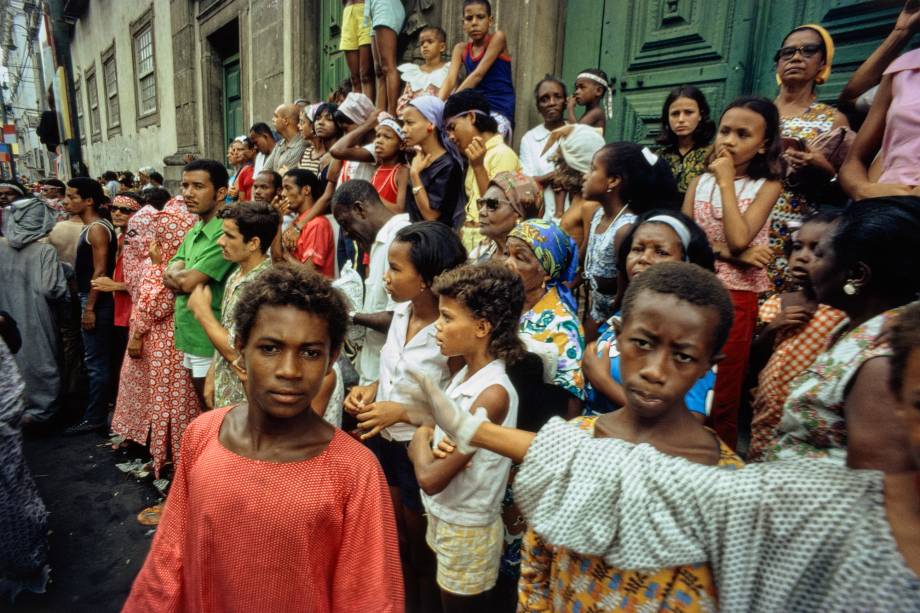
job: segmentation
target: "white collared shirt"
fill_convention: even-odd
[[[541,153],[551,132],[541,123],[524,134],[520,143],[520,161],[523,173],[528,176],[535,177],[546,175],[555,169],[555,164],[551,161],[558,148],[558,142],[553,145],[546,154]],[[555,195],[551,187],[545,187],[544,192],[544,211],[543,220],[552,221],[555,209]]]
[[[421,497],[427,511],[439,519],[454,524],[466,526],[487,526],[499,516],[512,460],[481,448],[474,454],[468,465],[454,476],[449,484],[440,493],[430,496],[421,491]],[[446,390],[446,394],[463,410],[471,410],[474,402],[483,391],[493,385],[501,385],[509,395],[508,410],[501,426],[516,427],[518,410],[518,395],[506,373],[504,360],[496,359],[469,377],[467,365],[457,373]],[[436,427],[433,442],[434,447],[444,438],[445,432]]]
[[[364,297],[362,313],[375,313],[394,310],[396,304],[386,291],[384,278],[388,265],[388,249],[398,231],[410,223],[407,213],[395,215],[380,228],[370,249],[367,276],[364,282]],[[380,353],[386,340],[386,334],[367,328],[364,343],[358,355],[356,368],[360,377],[360,385],[367,385],[379,378]]]
[[[421,329],[407,343],[406,338],[412,311],[410,301],[394,305],[393,319],[380,355],[379,374],[379,383],[376,400],[383,401],[405,402],[398,390],[394,388],[396,383],[407,380],[406,370],[410,368],[425,374],[442,389],[450,383],[450,375],[447,357],[442,354],[435,340],[436,330],[434,322]],[[416,429],[412,424],[398,423],[385,429],[382,434],[387,439],[399,441],[410,441]]]

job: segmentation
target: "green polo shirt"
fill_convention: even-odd
[[[220,321],[220,308],[224,287],[224,281],[235,264],[224,259],[221,248],[217,243],[217,239],[222,235],[222,219],[215,217],[205,224],[200,221],[189,231],[171,262],[184,261],[186,270],[196,270],[211,278],[210,288],[212,293],[212,310],[216,318]],[[178,350],[195,356],[211,357],[215,348],[187,305],[189,295],[179,294],[176,298],[174,318],[174,335],[175,345]]]

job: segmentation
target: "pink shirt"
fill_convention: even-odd
[[[705,232],[710,243],[727,243],[724,226],[721,195],[714,176],[710,173],[704,173],[699,179],[694,198],[694,219]],[[716,273],[728,290],[763,292],[771,288],[766,270],[749,267],[743,268],[727,262],[716,260]],[[734,187],[740,213],[744,214],[753,202],[766,179],[755,180],[748,177],[735,178]],[[749,246],[767,245],[769,238],[769,223],[764,223]]]
[[[883,170],[878,183],[893,183],[913,186],[920,185],[920,48],[903,55],[890,65],[884,74],[892,74],[892,98],[887,114],[885,131],[881,150]]]

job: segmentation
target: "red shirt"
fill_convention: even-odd
[[[299,261],[305,263],[310,260],[318,272],[330,279],[334,277],[335,246],[332,225],[325,216],[317,216],[305,225],[301,232],[293,255]],[[299,218],[294,223],[300,223]]]
[[[401,164],[379,165],[372,176],[371,182],[377,191],[381,199],[392,204],[396,204],[398,197],[398,186],[397,177],[402,166]]]
[[[403,611],[403,589],[395,519],[385,477],[372,452],[337,428],[327,448],[317,457],[297,462],[277,463],[249,459],[229,451],[219,442],[218,433],[224,417],[232,406],[203,413],[188,426],[182,441],[181,457],[166,506],[145,564],[136,578],[123,613],[180,612],[211,613],[309,611],[313,613],[363,612],[386,613]]]
[[[251,200],[252,192],[252,188],[254,181],[252,164],[247,164],[238,172],[236,179],[236,184],[239,194],[239,201],[247,201]]]
[[[132,304],[131,295],[126,291],[113,291],[114,309],[114,325],[121,327],[128,327],[130,323],[130,319],[132,310]],[[124,233],[118,237],[118,256],[115,262],[112,280],[118,282],[124,282],[123,258],[123,253]]]

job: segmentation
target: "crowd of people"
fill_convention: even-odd
[[[229,145],[226,162],[195,158],[182,169],[180,193],[171,195],[154,169],[26,185],[0,181],[0,406],[2,473],[10,496],[0,497],[1,596],[42,589],[47,580],[46,513],[22,458],[20,432],[59,423],[62,399],[85,386],[83,413],[65,434],[109,433],[148,450],[154,474],[173,478],[165,504],[143,512],[158,529],[124,611],[357,611],[920,610],[920,249],[920,124],[916,102],[920,49],[900,54],[920,25],[920,6],[908,1],[888,38],[853,75],[836,108],[816,98],[833,69],[834,40],[819,24],[803,24],[777,43],[775,99],[745,95],[716,110],[694,84],[677,87],[663,101],[657,145],[604,141],[612,94],[604,71],[588,67],[570,85],[549,74],[533,86],[533,102],[543,120],[513,145],[515,99],[507,37],[494,27],[489,0],[464,0],[465,40],[450,47],[443,29],[429,26],[418,35],[422,64],[395,65],[395,40],[405,15],[398,0],[343,1],[342,45],[352,78],[327,101],[285,103]]]

